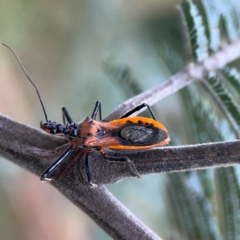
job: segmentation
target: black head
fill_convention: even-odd
[[[72,138],[77,138],[78,136],[78,132],[79,124],[73,123],[65,125],[54,122],[49,121],[44,123],[41,122],[40,125],[41,128],[48,133],[53,134],[60,135]]]
[[[40,127],[45,131],[48,133],[53,134],[61,134],[65,135],[66,128],[63,124],[59,124],[55,122],[48,121],[44,123],[40,122]]]

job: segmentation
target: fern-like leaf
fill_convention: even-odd
[[[235,41],[239,39],[240,35],[240,24],[239,13],[239,9],[236,9],[235,1],[231,0],[232,1],[227,0],[223,0],[217,4],[215,6],[219,8],[219,12],[222,14],[224,26],[227,36],[227,38],[231,41]]]
[[[206,32],[208,39],[209,45],[209,49],[214,52],[218,50],[219,49],[221,44],[220,33],[219,24],[220,18],[220,14],[216,5],[218,4],[216,0],[210,0],[212,1],[207,0],[203,0],[201,1],[206,18]]]
[[[222,232],[223,239],[240,239],[240,235],[239,230],[240,222],[239,213],[240,215],[239,200],[239,194],[240,189],[236,179],[236,175],[235,171],[233,167],[223,168],[215,170],[215,177],[218,190],[218,204],[222,212],[220,212],[220,216],[222,216],[222,222],[221,220],[222,225],[220,228]]]
[[[207,82],[212,90],[214,95],[222,109],[228,118],[231,124],[233,120],[236,123],[232,126],[237,125],[237,129],[236,134],[238,135],[240,124],[240,115],[239,108],[235,102],[235,101],[232,96],[228,91],[224,83],[222,82],[221,81],[215,73],[209,73],[207,77]]]
[[[228,82],[234,89],[236,94],[237,93],[240,97],[240,73],[236,70],[238,69],[227,67],[229,66],[227,66],[223,68],[218,71],[222,76],[226,82]]]
[[[173,219],[174,224],[175,224],[180,232],[184,233],[186,237],[183,239],[198,239],[200,240],[209,239],[216,240],[219,236],[216,224],[211,216],[213,215],[207,199],[200,194],[187,187],[186,181],[188,181],[187,175],[182,173],[174,173],[169,176],[169,186],[167,186],[167,190],[170,197],[171,196],[170,204],[173,206],[174,212],[173,214],[178,217]]]
[[[224,139],[221,132],[224,128],[220,127],[221,124],[215,113],[214,109],[210,105],[206,98],[202,98],[199,93],[199,87],[195,86],[189,86],[181,92],[181,96],[183,101],[183,105],[186,106],[185,111],[187,117],[186,121],[188,121],[188,126],[191,127],[191,132],[190,130],[191,138],[193,143],[203,143],[211,141],[223,141]]]
[[[203,26],[203,22],[202,17],[199,13],[199,12],[195,4],[190,0],[184,0],[179,10],[182,21],[185,36],[187,43],[187,50],[191,61],[200,62],[205,58],[208,56],[208,41],[206,36],[205,27]]]
[[[115,63],[111,62],[110,60],[106,60],[103,64],[103,67],[105,71],[109,76],[111,80],[118,85],[118,89],[122,89],[121,90],[126,97],[127,98],[133,97],[135,95],[140,93],[141,91],[141,89],[138,82],[133,78],[132,73],[129,67],[124,66],[120,66]]]

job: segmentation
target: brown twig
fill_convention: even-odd
[[[62,169],[58,169],[54,174],[53,179],[53,184],[67,197],[78,206],[86,213],[100,226],[113,237],[117,239],[136,239],[161,239],[133,215],[110,194],[102,184],[109,183],[113,183],[124,178],[133,176],[127,164],[111,163],[103,159],[97,152],[92,152],[90,165],[92,170],[94,182],[99,185],[97,189],[92,189],[80,182],[78,177],[79,171],[77,164],[73,165],[63,176],[59,181],[57,177]],[[128,156],[135,164],[140,174],[168,172],[199,169],[213,167],[228,166],[240,163],[240,141],[215,143],[187,146],[157,148],[147,150],[140,152],[127,152],[106,150],[106,153],[115,156]],[[41,131],[15,121],[0,114],[0,151],[2,155],[19,165],[40,176],[43,171],[47,167],[63,152],[66,147],[66,141],[61,138],[52,136]],[[84,179],[85,176],[84,169],[82,169],[81,174]]]

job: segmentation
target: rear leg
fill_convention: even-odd
[[[144,103],[140,105],[131,110],[122,116],[121,118],[126,118],[130,116],[134,113],[140,110],[145,107],[147,107],[153,119],[156,120],[155,115],[154,115],[152,110],[150,106],[148,104]]]
[[[44,181],[44,180],[47,181],[51,181],[52,179],[48,177],[57,167],[58,166],[66,159],[67,159],[68,155],[72,153],[74,148],[72,146],[66,150],[54,163],[47,168],[41,176],[41,180]]]

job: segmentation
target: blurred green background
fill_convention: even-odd
[[[109,59],[122,66],[127,66],[131,68],[133,75],[142,90],[148,89],[165,80],[171,75],[165,65],[160,53],[169,48],[182,54],[183,48],[178,21],[175,12],[175,6],[182,1],[155,0],[141,1],[132,0],[126,1],[112,0],[92,1],[29,1],[25,0],[13,1],[0,0],[0,41],[10,46],[18,55],[29,74],[38,87],[47,111],[49,119],[61,122],[61,107],[66,106],[75,121],[79,121],[92,112],[96,100],[101,100],[103,108],[103,116],[109,114],[117,105],[126,100],[126,96],[112,80],[103,68],[103,61]],[[64,239],[110,239],[96,224],[51,186],[40,182],[39,178],[4,159],[0,159],[0,231],[1,239],[8,240],[16,239],[21,240]],[[163,238],[169,237],[172,229],[165,211],[164,198],[165,174],[158,175],[144,176],[140,179],[127,179],[122,182],[109,186],[110,191],[138,217]],[[32,126],[39,127],[39,122],[45,119],[34,89],[27,80],[13,56],[3,45],[0,49],[0,112],[6,115]],[[154,107],[158,120],[168,128],[170,135],[173,133],[182,139],[182,143],[187,143],[181,111],[181,107],[176,96],[170,96]]]

